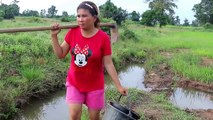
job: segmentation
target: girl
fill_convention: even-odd
[[[111,45],[109,36],[103,31],[99,27],[98,9],[96,5],[92,2],[88,1],[84,1],[78,6],[77,11],[77,17],[78,27],[73,29],[69,30],[65,37],[65,39],[61,45],[59,44],[57,35],[60,31],[59,24],[55,24],[52,26],[55,30],[51,30],[52,43],[54,51],[58,58],[64,58],[69,51],[72,57],[69,70],[68,71],[66,82],[67,91],[66,92],[66,100],[69,105],[70,115],[71,120],[81,120],[82,106],[84,104],[88,107],[88,111],[90,120],[99,120],[100,118],[99,116],[100,112],[104,107],[104,66],[112,79],[118,91],[123,95],[127,95],[127,89],[123,88],[120,83],[116,70],[112,61],[111,53],[112,53],[111,49]]]

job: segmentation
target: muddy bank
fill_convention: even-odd
[[[179,81],[178,82],[178,86],[185,88],[189,88],[196,89],[201,91],[213,93],[213,84],[209,84],[201,83],[196,81],[183,79]]]
[[[190,114],[196,114],[194,115],[202,119],[203,120],[213,120],[213,110],[212,109],[204,110],[192,110],[186,109],[185,111]]]
[[[213,120],[213,110],[209,109],[210,110],[190,110],[188,111],[197,115],[195,116],[202,118],[204,120]]]
[[[1,101],[0,102],[0,112],[1,112],[0,116],[0,120],[4,120],[13,119],[20,111],[24,106],[28,105],[29,102],[34,99],[44,99],[52,93],[56,93],[54,92],[65,88],[65,86],[63,80],[60,79],[63,78],[64,78],[66,74],[66,72],[60,72],[58,71],[49,78],[45,79],[41,84],[39,84],[40,86],[36,85],[38,84],[31,84],[27,85],[30,90],[26,92],[26,93],[22,95],[17,97],[11,101],[5,101],[7,100]]]
[[[188,79],[181,76],[175,76],[169,66],[169,65],[164,64],[160,64],[159,66],[158,64],[158,68],[157,66],[154,71],[160,76],[162,76],[162,72],[163,73],[167,72],[167,74],[163,74],[164,78],[168,77],[170,79],[177,79],[177,85],[180,87],[186,88],[190,88],[202,91],[207,92],[213,93],[213,83],[209,84],[205,83],[202,83],[198,81]],[[202,59],[200,65],[203,66],[213,66],[213,59],[211,59],[206,57],[202,57]],[[173,57],[174,53],[161,51],[160,54],[168,59],[171,59]],[[187,49],[177,49],[176,51],[177,53],[182,52],[186,52],[189,50]],[[147,80],[150,81],[152,80]],[[150,76],[149,74],[148,76]],[[164,81],[163,79],[162,81]],[[160,70],[157,70],[158,69]]]
[[[166,90],[168,91],[168,96],[169,96],[174,87],[189,88],[199,90],[204,92],[208,92],[213,93],[213,84],[209,84],[201,83],[196,81],[185,79],[187,78],[179,77],[175,76],[169,65],[165,64],[161,64],[151,71],[147,72],[144,83],[146,87],[151,87],[153,92],[158,92]],[[213,109],[205,110],[193,110],[186,109],[185,111],[192,114],[196,114],[194,115],[204,120],[213,120]],[[161,117],[161,116],[166,113],[162,113],[162,111],[157,109],[155,110],[151,110],[149,109],[144,111],[147,117],[151,119],[157,119]],[[212,97],[211,99],[213,99]]]
[[[152,91],[156,91],[168,89],[171,89],[173,83],[172,79],[174,75],[170,69],[170,67],[169,66],[165,64],[162,64],[158,66],[159,67],[151,71],[148,71],[145,77],[145,79],[144,83],[146,87],[152,88]]]
[[[166,89],[170,89],[174,84],[176,86],[174,87],[190,88],[198,90],[205,92],[213,93],[213,84],[202,83],[194,80],[190,80],[183,77],[178,76],[174,74],[175,73],[171,70],[170,66],[164,63],[159,65],[154,69],[150,71],[148,71],[145,77],[144,85],[145,83],[146,87],[148,87],[152,88],[154,90],[158,90],[162,89],[162,90]]]

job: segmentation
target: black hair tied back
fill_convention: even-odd
[[[93,15],[98,15],[98,11],[96,6],[93,2],[87,1],[82,2],[78,7],[77,10],[80,9],[85,9],[89,10],[92,15],[95,16]]]
[[[88,11],[90,12],[92,16],[96,16],[97,19],[96,20],[94,24],[95,27],[98,28],[99,28],[100,18],[99,20],[98,13],[98,8],[97,7],[93,2],[89,1],[85,1],[83,2],[78,6],[77,10],[82,9],[90,10]]]

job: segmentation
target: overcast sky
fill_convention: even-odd
[[[85,0],[17,0],[19,1],[18,5],[20,6],[20,12],[27,9],[33,10],[37,10],[39,13],[41,9],[45,9],[47,10],[52,5],[56,6],[56,8],[58,11],[57,15],[58,14],[62,14],[62,11],[67,11],[69,15],[70,14],[76,14],[76,9],[79,4]],[[178,7],[179,8],[175,9],[176,17],[177,15],[180,17],[181,21],[182,22],[186,17],[190,22],[195,19],[194,16],[195,13],[192,10],[194,4],[197,4],[201,2],[201,0],[177,0],[177,2],[175,2]],[[111,0],[117,7],[121,7],[129,12],[136,11],[140,13],[142,13],[148,9],[148,3],[143,2],[146,0]],[[108,0],[90,0],[92,1],[98,6],[99,6],[105,3]],[[1,1],[6,4],[10,4],[12,0],[0,0]]]

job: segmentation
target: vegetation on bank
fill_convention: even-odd
[[[213,64],[205,65],[203,63],[203,58],[211,60],[213,59],[213,43],[211,33],[201,28],[179,27],[175,27],[169,26],[161,29],[157,28],[144,27],[144,26],[131,22],[119,28],[120,36],[119,41],[113,44],[113,60],[115,65],[118,70],[124,67],[130,62],[141,63],[145,63],[146,70],[148,71],[155,68],[157,64],[165,63],[171,66],[176,75],[179,75],[190,79],[212,84],[213,72]],[[63,86],[69,64],[70,56],[68,56],[62,60],[57,59],[53,53],[50,36],[50,31],[44,31],[40,32],[22,33],[4,34],[0,34],[0,103],[0,119],[3,119],[15,114],[20,109],[17,109],[31,97],[38,97],[43,94],[47,93]],[[193,116],[182,111],[176,108],[172,105],[168,101],[163,93],[159,95],[154,95],[147,93],[140,93],[143,91],[138,91],[132,96],[136,97],[149,96],[149,101],[145,107],[156,108],[161,108],[167,112],[172,113],[171,116],[165,115],[164,119],[182,118],[191,120]],[[23,18],[21,17],[14,20],[2,21],[2,28],[34,26],[49,26],[57,20],[36,18]],[[107,94],[109,100],[111,100],[116,92],[110,92],[110,89]],[[59,38],[62,41],[67,30],[63,30],[60,34]],[[138,110],[143,117],[144,111]],[[165,56],[164,52],[165,53],[170,56]],[[61,23],[65,25],[69,23]],[[169,59],[166,57],[172,57]]]
[[[202,29],[194,28],[174,28],[166,27],[168,28],[160,29],[145,29],[137,30],[138,35],[142,38],[146,38],[148,35],[148,39],[143,41],[144,42],[140,45],[146,50],[151,50],[151,53],[148,55],[152,54],[150,61],[147,61],[147,65],[151,68],[155,67],[156,63],[167,63],[177,75],[182,76],[189,79],[199,81],[205,83],[213,83],[213,63],[212,65],[213,57],[213,40],[212,42],[213,37],[211,35],[211,31],[209,30],[205,31],[201,28]],[[205,59],[209,60],[209,63],[205,61]]]
[[[41,31],[43,32],[20,33],[4,34],[0,34],[0,97],[0,119],[7,118],[17,112],[19,107],[28,101],[30,97],[38,97],[54,90],[63,86],[66,74],[66,70],[69,65],[69,61],[68,56],[66,59],[62,60],[57,59],[53,53],[50,36],[50,31]],[[19,18],[12,21],[3,21],[1,27],[5,28],[33,26],[49,26],[53,23],[51,20],[43,19],[37,19],[42,22],[34,22],[30,21],[35,19],[33,18]],[[61,34],[61,39],[65,32],[64,30]]]

